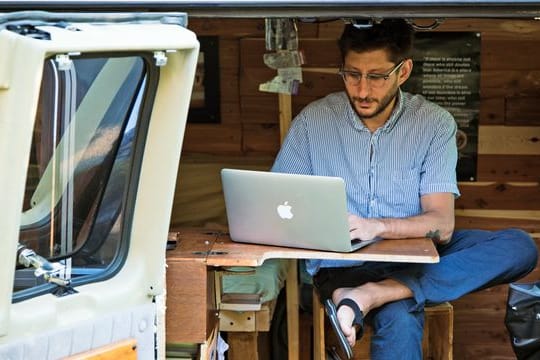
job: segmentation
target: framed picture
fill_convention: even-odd
[[[198,63],[192,93],[190,107],[188,114],[188,122],[195,123],[220,123],[220,100],[219,91],[220,87],[219,60],[219,40],[217,36],[203,36],[198,39],[200,43],[200,51],[198,59]]]

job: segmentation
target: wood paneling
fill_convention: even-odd
[[[183,148],[184,153],[196,152],[194,153],[237,154],[241,153],[241,149],[242,129],[241,124],[233,124],[229,125],[221,124],[217,125],[209,124],[188,124],[185,133]]]
[[[466,215],[457,210],[456,212],[455,227],[459,229],[468,229],[472,228],[475,229],[496,230],[504,228],[516,227],[533,234],[540,234],[540,218],[537,214],[535,219],[527,218],[510,218],[505,216],[506,211],[500,211],[499,215],[492,216],[472,215]]]
[[[501,126],[480,126],[478,135],[480,139],[478,146],[478,154],[521,155],[536,155],[540,154],[540,127],[526,126],[521,127]]]
[[[535,182],[540,182],[540,155],[490,155],[486,154],[478,156],[477,175],[479,181],[498,181],[505,182],[512,181]]]
[[[206,270],[206,252],[216,239],[215,234],[189,233],[191,242],[181,241],[185,231],[180,231],[177,248],[167,252],[167,269],[166,278],[167,288],[166,311],[166,343],[204,343],[209,337],[218,322],[214,293],[214,272]]]
[[[480,209],[527,210],[536,210],[540,208],[540,188],[539,183],[466,183],[462,182],[459,186],[461,193],[461,197],[456,200],[456,209]]]
[[[253,152],[257,152],[261,154],[265,154],[276,155],[280,142],[280,135],[279,126],[276,124],[244,124],[244,136],[243,151],[247,153]]]
[[[505,125],[531,125],[540,126],[540,110],[538,105],[540,102],[540,89],[535,89],[536,96],[506,97],[506,102]],[[536,138],[535,142],[540,142],[540,138]],[[540,79],[539,77],[536,84],[540,83]],[[536,72],[537,76],[540,73]]]
[[[540,24],[536,21],[501,19],[447,19],[437,28],[433,31],[463,31],[480,32],[485,39],[492,39],[514,41],[517,39],[540,39]],[[340,21],[321,23],[319,26],[319,38],[339,38],[343,29],[343,23]],[[415,24],[422,25],[428,25],[433,23],[434,19],[412,19]]]
[[[274,157],[215,156],[200,154],[187,154],[182,157],[178,173],[177,187],[173,205],[174,210],[170,221],[172,227],[189,226],[198,226],[210,224],[219,224],[224,226],[227,222],[221,184],[220,172],[222,168],[240,168],[256,170],[269,170]]]

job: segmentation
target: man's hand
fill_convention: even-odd
[[[454,227],[454,195],[450,193],[433,193],[421,196],[422,213],[415,216],[404,218],[363,218],[353,214],[349,214],[348,218],[349,228],[351,239],[370,240],[376,237],[388,239],[403,239],[410,238],[429,237],[439,244],[447,243],[451,238]]]
[[[384,232],[384,226],[383,222],[377,219],[373,219],[363,218],[353,214],[349,214],[348,219],[350,235],[351,239],[359,239],[364,241],[373,239],[378,236]]]

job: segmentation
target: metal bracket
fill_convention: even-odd
[[[59,275],[66,267],[58,262],[52,263],[43,257],[37,254],[31,249],[27,248],[19,243],[17,251],[17,257],[18,263],[26,267],[31,267],[35,268],[34,274],[37,278],[42,276],[46,281],[63,287],[66,287],[70,285],[70,280],[60,278]]]
[[[161,67],[166,65],[167,63],[167,56],[165,51],[155,51],[154,53],[154,57],[156,66]]]
[[[55,58],[55,62],[56,61],[58,65],[58,69],[61,71],[67,71],[71,69],[73,62],[71,58],[71,56],[76,55],[80,55],[80,53],[69,53],[65,54],[57,54]]]

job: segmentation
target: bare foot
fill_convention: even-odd
[[[356,302],[365,317],[370,311],[389,302],[412,297],[412,291],[404,285],[392,279],[386,279],[379,282],[369,282],[354,288],[339,288],[335,290],[332,295],[332,300],[335,304],[339,304],[341,300],[348,298]],[[337,311],[337,317],[344,335],[345,335],[350,345],[354,346],[356,339],[356,330],[353,325],[355,315],[353,309],[348,306],[341,306]]]
[[[347,298],[355,301],[365,316],[369,312],[371,301],[369,298],[369,292],[361,289],[363,287],[357,287],[355,288],[339,288],[335,290],[332,297],[332,301],[336,304],[339,304],[343,299]],[[337,317],[344,335],[351,346],[354,346],[356,340],[356,333],[357,329],[353,325],[355,314],[352,308],[348,306],[342,306],[337,309]]]

